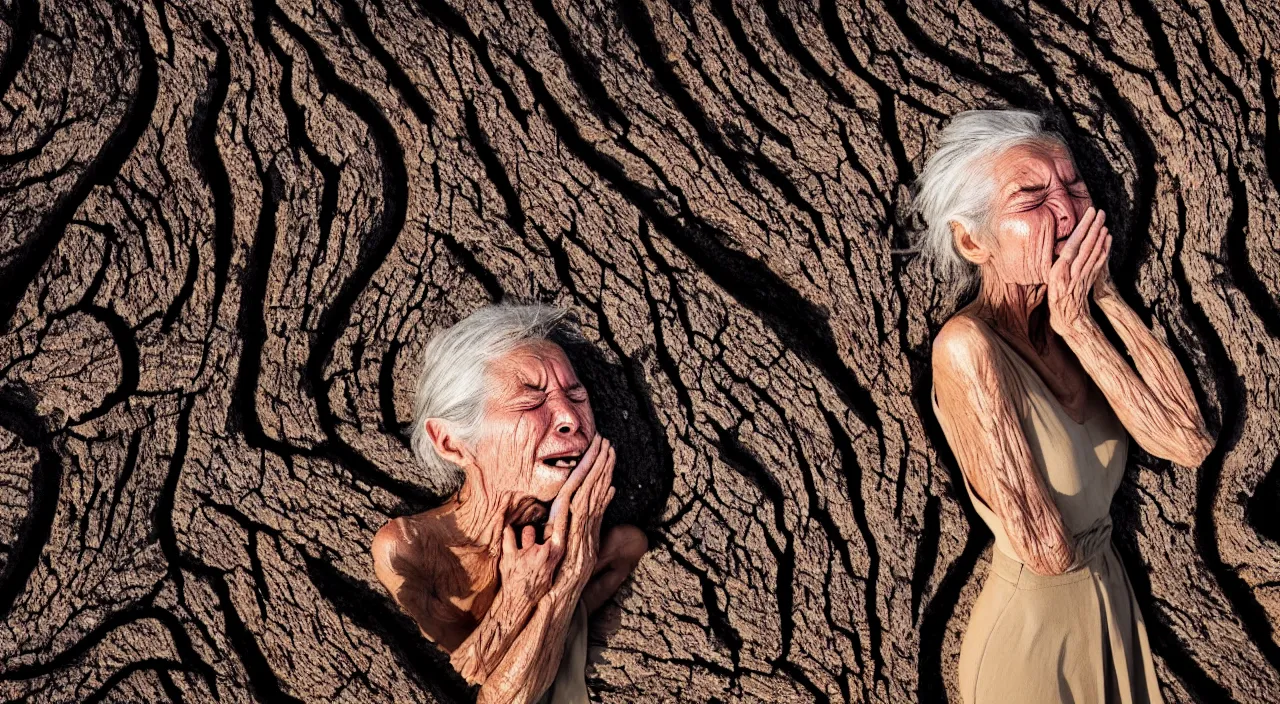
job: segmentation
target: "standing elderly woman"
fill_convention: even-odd
[[[616,455],[609,441],[598,436],[588,396],[561,348],[550,340],[558,335],[576,337],[561,308],[504,305],[483,308],[430,340],[416,397],[413,445],[433,484],[455,490],[442,507],[391,521],[377,533],[372,547],[376,575],[400,606],[416,621],[422,633],[451,655],[451,662],[467,681],[480,686],[478,702],[533,702],[550,689],[550,702],[585,702],[586,616],[612,596],[648,548],[644,533],[632,526],[616,526],[600,541],[601,518],[615,491],[610,485]]]
[[[959,670],[961,697],[970,704],[1002,702],[1161,702],[1142,616],[1111,540],[1110,502],[1123,476],[1129,435],[1148,453],[1193,468],[1212,448],[1187,377],[1171,353],[1117,293],[1106,268],[1112,238],[1061,138],[1045,129],[1034,113],[1009,110],[962,112],[950,122],[921,175],[915,206],[927,225],[916,246],[953,282],[978,284],[976,298],[944,324],[933,345],[934,409],[959,463],[975,509],[996,536],[990,574],[974,606],[961,648]],[[1136,372],[1107,339],[1089,311],[1090,296],[1110,321],[1138,367]]]

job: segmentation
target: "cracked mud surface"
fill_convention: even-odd
[[[619,440],[619,496],[611,518],[645,525],[655,546],[618,598],[590,684],[601,701],[953,701],[958,640],[988,561],[989,533],[973,524],[929,403],[929,340],[954,307],[905,247],[899,211],[931,138],[947,115],[971,107],[1004,103],[1054,111],[1118,240],[1111,267],[1127,299],[1163,333],[1188,370],[1219,444],[1198,472],[1135,454],[1115,508],[1118,544],[1146,617],[1168,701],[1267,701],[1280,692],[1280,457],[1274,437],[1280,405],[1280,92],[1270,46],[1280,15],[1272,4],[1234,0],[997,3],[811,2],[435,2],[265,0],[204,3],[8,0],[0,3],[0,621],[0,697],[36,701],[467,701],[470,692],[376,585],[366,548],[381,523],[437,500],[415,470],[406,441],[416,360],[430,332],[503,295],[573,306],[592,345],[576,352],[606,432]]]

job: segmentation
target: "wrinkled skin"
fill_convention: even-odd
[[[1047,283],[1049,271],[1044,266],[1060,253],[1076,224],[1092,204],[1092,200],[1069,155],[1060,145],[1049,143],[1035,143],[1011,148],[995,159],[991,167],[996,181],[992,221],[988,232],[978,235],[986,246],[973,254],[987,259],[981,264],[990,267],[999,282],[1029,286]],[[984,270],[984,280],[990,278]]]
[[[1197,466],[1213,447],[1186,376],[1167,346],[1152,334],[1118,294],[1106,269],[1111,240],[1103,212],[1097,211],[1065,147],[1050,140],[1009,148],[990,162],[995,187],[989,224],[976,233],[952,222],[956,250],[980,269],[981,283],[977,298],[945,323],[933,344],[934,389],[941,414],[953,430],[949,435],[961,468],[979,498],[999,516],[1019,559],[1039,574],[1062,574],[1073,562],[1075,546],[1035,465],[1009,393],[1017,387],[1010,361],[1001,357],[995,335],[1006,341],[1034,368],[1070,416],[1081,423],[1091,395],[1102,394],[1131,436],[1147,453],[1188,466]],[[1136,372],[1107,339],[1089,311],[1090,297],[1098,304],[1135,360]]]
[[[528,702],[540,696],[555,678],[571,616],[580,600],[589,613],[603,605],[626,579],[648,546],[643,532],[633,526],[617,526],[600,539],[600,521],[614,491],[610,485],[616,456],[609,441],[597,435],[589,398],[560,347],[550,342],[533,342],[508,353],[488,369],[491,388],[479,437],[468,443],[445,420],[429,419],[425,428],[438,454],[462,468],[465,477],[461,490],[442,506],[424,513],[393,520],[379,531],[372,546],[376,574],[398,603],[414,618],[423,634],[451,655],[451,662],[469,682],[480,684],[479,702]]]

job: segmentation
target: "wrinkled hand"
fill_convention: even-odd
[[[598,553],[600,526],[606,508],[617,491],[610,485],[617,454],[609,441],[597,435],[553,503],[548,520],[551,530],[551,540],[564,545],[565,552],[553,588],[576,598],[592,575]]]
[[[556,570],[564,553],[563,544],[549,540],[537,543],[535,527],[528,525],[524,529],[518,546],[514,526],[508,525],[503,530],[503,541],[499,567],[502,589],[507,592],[507,596],[520,598],[523,603],[534,604],[549,591]]]
[[[1112,237],[1105,225],[1105,213],[1091,207],[1084,214],[1064,246],[1056,262],[1051,265],[1047,285],[1051,328],[1060,335],[1065,335],[1082,322],[1089,319],[1089,295],[1105,275]],[[1106,287],[1110,283],[1108,278],[1102,285]]]
[[[1103,256],[1103,262],[1099,272],[1092,288],[1092,293],[1095,299],[1100,302],[1119,295],[1109,271],[1109,254],[1111,241],[1111,237],[1107,228],[1104,228],[1107,242],[1107,251]]]

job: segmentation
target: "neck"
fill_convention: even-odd
[[[1044,284],[1030,284],[1010,283],[1002,280],[992,266],[983,268],[980,289],[971,307],[975,313],[1010,340],[1022,340],[1040,353],[1047,349],[1053,333],[1048,323],[1048,307],[1040,305],[1045,301],[1047,288]]]
[[[465,479],[454,499],[455,506],[453,512],[457,529],[466,541],[478,546],[487,546],[494,550],[498,549],[502,542],[502,532],[509,507],[499,494],[491,489],[484,480],[483,472],[467,470]]]

